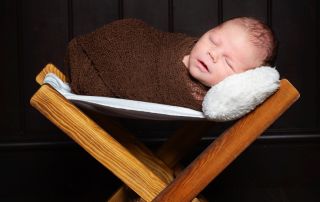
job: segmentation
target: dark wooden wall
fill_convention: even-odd
[[[12,190],[15,182],[19,182],[18,178],[7,176],[16,176],[16,170],[11,167],[20,166],[25,170],[27,162],[20,164],[20,160],[29,157],[38,172],[42,169],[40,161],[45,159],[44,164],[50,164],[49,158],[54,157],[53,162],[71,164],[68,160],[58,160],[57,155],[64,156],[63,151],[72,153],[73,157],[86,156],[67,138],[41,115],[29,105],[29,99],[38,87],[34,80],[35,76],[47,63],[52,62],[62,68],[66,46],[69,40],[78,35],[92,31],[102,25],[117,19],[133,17],[142,19],[159,29],[172,32],[182,32],[195,36],[199,36],[210,28],[227,19],[237,16],[254,16],[267,22],[275,31],[280,42],[279,54],[276,66],[283,78],[288,78],[298,89],[301,93],[301,99],[282,117],[277,121],[259,141],[263,143],[256,145],[259,151],[267,146],[269,150],[268,157],[275,158],[277,154],[286,159],[292,159],[287,164],[295,167],[301,163],[308,164],[292,173],[285,181],[293,177],[298,177],[302,182],[307,177],[320,180],[319,174],[314,173],[314,168],[320,168],[319,145],[320,133],[320,95],[319,32],[320,22],[319,18],[320,4],[318,0],[258,0],[155,0],[56,0],[52,1],[34,0],[2,0],[0,4],[1,34],[1,58],[0,62],[2,72],[1,85],[0,158],[0,164],[6,166],[4,170],[0,167],[0,176],[4,175],[7,180],[0,183],[8,183],[12,180]],[[159,123],[143,123],[124,120],[124,122],[139,132],[140,136],[155,144],[162,136],[162,130],[167,131],[175,127],[176,123],[160,124],[162,129],[150,135],[150,131]],[[67,169],[66,173],[60,169],[56,174],[40,172],[45,179],[56,180],[49,177],[67,173],[72,176],[73,172]],[[295,159],[297,149],[307,155],[318,155],[308,161],[301,157]],[[248,158],[253,161],[261,157],[253,148]],[[0,188],[0,201],[2,194],[15,193],[10,189],[5,189]],[[95,170],[90,165],[102,170],[99,166],[90,161],[85,168]],[[279,144],[283,145],[283,150],[272,149]],[[215,137],[216,132],[208,135],[207,141]],[[54,172],[53,167],[46,167],[47,171]],[[268,169],[272,167],[273,161],[269,160]],[[80,160],[71,165],[82,163],[86,160]],[[27,181],[31,179],[24,175],[23,179]],[[280,155],[274,151],[285,152]],[[36,172],[32,173],[32,177],[37,176]],[[275,176],[280,176],[274,169]],[[21,183],[27,187],[28,182]],[[25,189],[19,187],[17,192]],[[30,156],[36,155],[38,160]],[[261,184],[267,179],[261,179]],[[102,179],[110,179],[109,176]],[[221,130],[218,126],[217,131]]]

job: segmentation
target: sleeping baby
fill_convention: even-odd
[[[213,86],[228,76],[248,70],[257,67],[264,65],[273,65],[276,51],[276,40],[270,28],[260,21],[252,18],[244,17],[229,20],[205,33],[198,41],[188,55],[184,56],[183,62],[188,69],[193,78],[197,79],[206,86]]]
[[[169,33],[158,30],[137,19],[129,19],[117,20],[98,29],[91,33],[74,38],[69,44],[67,53],[66,62],[71,87],[74,92],[79,94],[120,98],[165,104],[186,107],[201,111],[203,99],[210,87],[216,85],[227,77],[264,65],[273,65],[276,49],[276,40],[270,28],[257,19],[245,17],[230,19],[202,35],[199,39],[179,33]]]

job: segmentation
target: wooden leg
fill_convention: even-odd
[[[177,164],[181,159],[184,156],[196,145],[198,144],[201,139],[202,135],[215,125],[211,122],[202,122],[196,121],[194,122],[189,122],[183,127],[177,130],[159,149],[156,154],[162,161],[172,169],[177,166]],[[131,195],[130,190],[124,189],[125,185],[123,187],[119,188],[109,199],[108,201],[126,202],[129,198],[125,198],[125,194]],[[205,201],[204,199],[200,201]]]
[[[109,120],[108,130],[111,130],[113,137],[128,149],[133,156],[134,156],[146,166],[162,180],[167,184],[172,180],[173,175],[172,170],[167,167],[163,162],[158,160],[144,145],[135,140],[133,136],[114,123]],[[43,84],[43,80],[46,74],[51,72],[56,74],[59,78],[66,82],[67,78],[63,74],[58,68],[51,64],[49,64],[37,75],[36,80],[40,85]],[[45,98],[37,95],[41,94],[39,93],[33,97],[31,102],[37,109],[45,114],[47,109],[42,108],[40,104],[35,101],[37,97]],[[130,190],[127,188],[125,189],[121,189],[117,197],[121,197],[126,190]],[[78,137],[72,137],[75,139]],[[55,96],[53,92],[53,97]],[[52,115],[55,116],[57,115]],[[161,150],[164,151],[166,150]],[[115,200],[118,201],[120,200]]]
[[[128,149],[135,157],[164,182],[167,184],[173,179],[172,177],[173,173],[163,162],[158,160],[144,145],[135,140],[133,136],[114,123],[109,120],[108,131],[112,130],[111,131],[116,139],[118,141]],[[72,104],[67,102],[59,96],[59,94],[52,91],[51,93],[51,88],[44,87],[31,99],[31,104],[35,107],[48,118],[52,121],[55,119],[62,119],[60,120],[55,120],[55,124],[67,133],[72,138],[82,146],[88,142],[84,141],[81,145],[81,138],[85,138],[81,133],[79,137],[75,135],[63,126],[62,126],[60,122],[64,117],[61,115],[55,113],[51,114],[50,109],[43,106],[42,99],[47,99],[49,94],[54,102],[50,103],[55,107],[62,106],[66,104],[70,104],[72,110]],[[170,152],[170,147],[172,150],[172,146],[170,144],[166,144],[166,146],[159,150],[159,155],[165,158],[168,164],[175,164],[175,161],[179,161],[179,151],[188,150],[188,147],[185,146],[179,147],[178,152],[175,150],[176,154]],[[41,85],[43,84],[43,80],[47,73],[52,73],[56,74],[59,78],[65,82],[67,82],[66,76],[57,68],[53,64],[49,64],[36,76],[36,81]],[[121,201],[125,200],[124,193],[130,188],[122,188],[115,197],[116,201]],[[91,154],[96,158],[98,154],[97,155],[94,150]],[[83,113],[81,118],[87,119],[90,121]],[[190,132],[190,126],[183,129]],[[175,141],[179,140],[179,138],[183,138],[176,135]],[[82,126],[86,129],[90,130],[90,126]],[[88,151],[92,145],[85,147]],[[197,128],[203,129],[204,128],[198,125]],[[74,108],[76,113],[81,112]],[[184,134],[182,129],[182,132],[176,134]],[[72,121],[75,119],[71,119],[66,121]],[[64,116],[68,116],[68,114],[64,114]],[[174,145],[174,141],[170,141]],[[201,133],[201,130],[196,132]],[[94,139],[97,137],[93,135]],[[57,112],[61,109],[57,108],[59,110],[55,112]],[[197,141],[193,141],[193,145],[194,143]],[[76,126],[71,124],[71,126]],[[196,140],[197,138],[193,139]]]
[[[43,85],[34,95],[31,100],[31,105],[37,109],[53,123],[67,134],[90,154],[113,173],[146,201],[151,201],[169,184],[163,178],[158,176],[158,171],[163,170],[160,165],[150,170],[150,165],[146,166],[143,162],[132,154],[128,149],[124,147],[70,102],[51,87],[47,85]],[[148,162],[153,162],[151,158]]]
[[[194,148],[200,141],[204,133],[208,131],[214,124],[213,122],[203,121],[196,121],[192,122],[187,122],[185,126],[177,130],[159,149],[156,153],[158,157],[162,160],[171,168],[175,167],[180,160],[190,152],[190,150]]]
[[[203,152],[163,191],[160,194],[154,201],[156,202],[177,201],[189,201],[195,197],[202,189],[222,171],[247,147],[283,113],[299,98],[299,93],[288,81],[282,80],[280,90],[256,109],[256,110],[240,120],[225,132],[217,139]]]
[[[97,123],[104,128],[107,132],[127,149],[135,156],[147,166],[155,172],[161,179],[167,183],[170,183],[173,179],[173,171],[151,151],[143,144],[133,135],[125,129],[117,122],[107,117],[102,116],[97,114],[93,114],[94,117]],[[90,112],[86,112],[86,114],[90,114]]]

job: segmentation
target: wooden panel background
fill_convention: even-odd
[[[20,35],[18,35],[18,28],[17,1],[2,1],[0,4],[0,17],[1,23],[6,29],[6,31],[0,31],[1,41],[2,46],[0,49],[1,58],[0,62],[3,76],[5,78],[0,79],[1,83],[0,87],[1,91],[1,117],[0,126],[3,132],[2,133],[1,139],[5,136],[13,134],[18,135],[21,130],[21,113],[22,108],[21,106],[22,102],[19,98],[21,97],[20,80],[21,80],[18,67],[19,62],[18,59],[19,55],[18,50],[18,43]]]
[[[320,3],[316,0],[299,1],[295,0],[169,0],[58,0],[52,1],[30,0],[1,0],[0,5],[0,20],[2,27],[0,32],[2,77],[1,81],[0,146],[0,201],[43,201],[52,196],[51,200],[104,201],[106,197],[120,182],[115,179],[101,166],[73,143],[29,104],[30,98],[39,87],[34,80],[36,75],[48,62],[52,62],[63,69],[65,51],[68,41],[74,37],[94,30],[104,24],[117,19],[133,17],[142,19],[157,28],[165,31],[186,33],[193,36],[199,36],[207,30],[223,21],[236,16],[253,16],[265,21],[275,30],[280,42],[279,56],[276,65],[282,76],[289,79],[301,92],[301,99],[282,117],[220,177],[205,191],[215,196],[212,201],[319,201],[320,163],[319,159],[320,143],[320,49],[320,19]],[[155,147],[162,143],[168,133],[179,126],[181,122],[164,122],[120,120],[150,146]],[[204,145],[209,142],[230,123],[218,125],[203,141]],[[11,200],[13,195],[18,200]],[[201,151],[202,147],[194,153]]]
[[[39,117],[39,115],[35,110],[30,107],[29,99],[38,87],[32,78],[37,74],[43,65],[49,61],[56,63],[60,66],[62,66],[63,62],[65,47],[68,41],[68,25],[65,21],[68,17],[68,5],[66,0],[49,1],[33,0],[31,1],[19,1],[21,24],[21,40],[20,44],[21,52],[20,65],[22,77],[22,86],[23,96],[22,98],[24,105],[20,106],[24,108],[24,132],[32,137],[34,132],[44,133],[48,133],[54,129],[47,121]]]
[[[193,0],[173,0],[173,27],[174,25],[173,31],[178,32],[186,33],[192,36],[199,36],[208,30],[212,27],[217,25],[219,21],[219,12],[217,12],[220,4],[218,0],[209,1],[203,0],[199,0],[196,5]]]
[[[128,0],[123,0],[122,7],[123,13],[123,17],[126,18],[138,18],[143,20],[150,24],[154,25],[157,28],[166,31],[168,31],[168,1],[150,0],[134,0],[136,1]]]
[[[69,1],[69,16],[69,24],[70,36],[76,36],[90,32],[103,25],[119,18],[119,9],[117,0],[110,0],[106,1],[98,0],[93,1],[83,0],[78,0],[74,1]],[[84,13],[85,10],[85,15]]]

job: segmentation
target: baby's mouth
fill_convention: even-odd
[[[198,66],[201,71],[205,72],[209,72],[209,70],[207,66],[203,61],[199,60],[198,61],[199,65]]]

